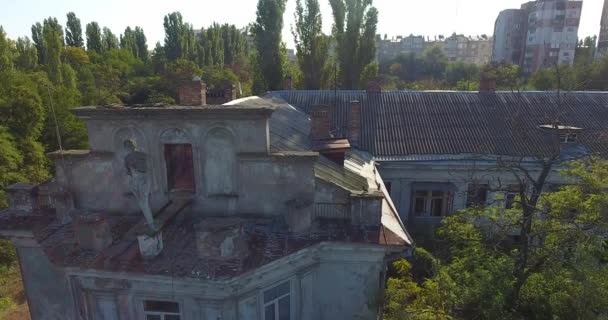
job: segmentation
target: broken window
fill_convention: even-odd
[[[164,146],[167,175],[168,191],[194,191],[195,189],[192,146],[189,144],[165,144]]]
[[[168,301],[146,300],[143,302],[144,306],[144,314],[146,320],[180,320],[181,316],[179,303],[175,302]]]
[[[474,207],[481,207],[485,206],[487,202],[487,198],[489,187],[487,184],[470,184],[467,195],[467,208]]]
[[[517,201],[517,197],[520,195],[520,191],[522,190],[522,186],[518,184],[513,184],[515,185],[510,185],[508,186],[506,191],[505,192],[505,209],[512,209]],[[523,190],[525,190],[524,186]]]
[[[412,210],[415,217],[440,217],[448,215],[451,213],[453,200],[454,189],[453,185],[449,184],[417,183],[419,184],[414,184],[414,189],[412,203]]]
[[[263,294],[263,306],[264,320],[291,320],[291,307],[290,282],[288,281],[267,290]]]

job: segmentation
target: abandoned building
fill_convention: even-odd
[[[55,178],[39,185],[20,183],[7,188],[9,208],[0,213],[0,236],[11,239],[17,250],[32,319],[74,319],[83,320],[144,319],[148,320],[233,319],[287,320],[292,319],[376,319],[380,311],[387,264],[410,253],[413,245],[370,154],[356,147],[366,138],[361,134],[361,106],[354,102],[349,110],[348,137],[332,138],[329,107],[311,107],[311,117],[275,97],[248,97],[221,105],[208,105],[204,85],[196,79],[181,86],[179,106],[84,107],[74,111],[88,128],[90,150],[62,150],[48,154],[55,164]],[[232,101],[233,92],[227,92],[220,98]]]
[[[569,160],[591,155],[608,157],[608,92],[518,92],[495,92],[495,82],[482,83],[483,92],[427,91],[382,91],[375,85],[365,90],[291,91],[271,92],[272,96],[282,98],[297,109],[307,113],[312,113],[316,105],[331,105],[332,132],[335,138],[348,136],[349,111],[354,100],[361,109],[361,128],[357,148],[372,154],[402,220],[413,235],[432,231],[445,216],[470,206],[495,204],[510,208],[520,189],[529,190],[530,186],[517,178],[526,178],[524,172],[515,170],[513,164],[525,169],[534,177],[541,169],[540,159],[546,159],[558,152],[547,186],[553,188],[570,183],[557,172],[562,168],[562,160]]]

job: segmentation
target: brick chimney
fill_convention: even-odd
[[[496,77],[486,72],[482,72],[480,79],[479,88],[479,92],[495,92],[496,90]]]
[[[283,81],[283,90],[284,90],[288,91],[293,90],[293,81],[292,77],[288,76]]]
[[[330,130],[331,126],[330,119],[330,107],[323,105],[316,105],[312,107],[311,118],[311,137],[313,141],[323,140],[331,138],[330,135]]]
[[[179,101],[180,105],[187,106],[203,106],[207,104],[206,100],[206,96],[207,90],[205,83],[203,83],[199,77],[195,77],[190,81],[183,81],[180,85],[178,91],[179,97]]]
[[[75,222],[74,229],[76,240],[80,248],[86,250],[100,251],[108,247],[112,242],[112,236],[107,218],[103,214],[86,212],[80,214],[75,217]]]
[[[235,100],[236,100],[236,96],[237,92],[236,87],[234,84],[229,84],[224,90],[224,97],[225,103]]]
[[[366,83],[366,93],[369,94],[380,94],[382,91],[382,89],[378,81],[372,80]]]
[[[25,215],[30,215],[37,208],[36,193],[35,195],[36,186],[30,184],[24,183],[17,183],[6,187],[6,192],[9,208]]]
[[[361,133],[361,103],[355,100],[350,102],[350,107],[348,121],[348,138],[351,145],[356,146],[359,144],[360,137]]]

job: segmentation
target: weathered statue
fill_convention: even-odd
[[[132,140],[124,140],[124,148],[128,153],[124,158],[126,170],[129,177],[129,187],[136,199],[140,208],[142,211],[146,220],[147,224],[153,231],[157,231],[157,228],[154,222],[154,217],[151,210],[149,202],[150,188],[150,182],[147,165],[147,156],[144,152],[137,151],[136,143]]]

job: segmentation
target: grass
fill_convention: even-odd
[[[0,320],[29,320],[30,317],[20,272],[18,265],[16,263],[10,267],[6,267],[0,266]]]

